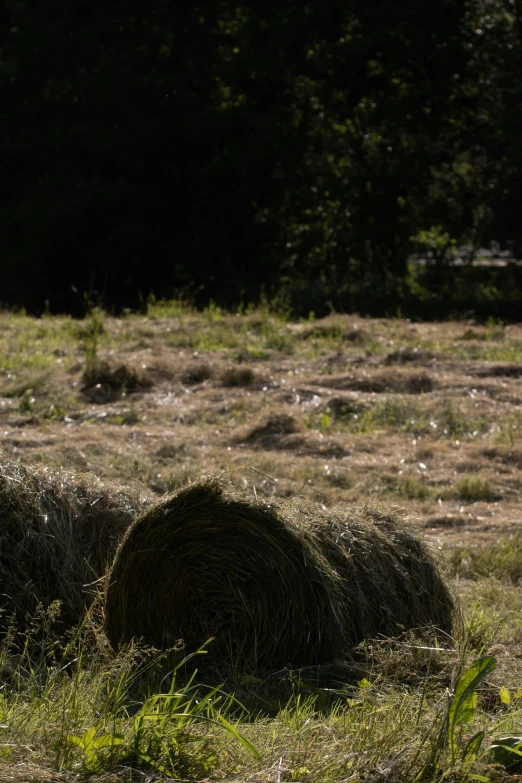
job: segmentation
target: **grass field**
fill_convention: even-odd
[[[114,658],[98,629],[95,610],[55,661],[50,615],[35,619],[34,638],[43,639],[41,654],[2,646],[0,685],[0,780],[64,781],[91,776],[100,781],[153,781],[167,775],[180,779],[229,781],[353,781],[515,779],[516,753],[508,770],[491,756],[489,746],[500,737],[522,735],[522,517],[519,498],[522,484],[522,326],[472,322],[424,323],[333,315],[325,319],[291,322],[284,313],[260,308],[229,314],[212,305],[201,314],[176,301],[150,304],[146,316],[108,317],[96,309],[83,321],[57,317],[34,319],[18,313],[0,315],[0,446],[4,457],[81,472],[90,470],[106,480],[160,497],[203,475],[226,475],[255,496],[307,496],[328,508],[340,503],[375,504],[402,510],[445,560],[465,614],[462,638],[448,641],[446,649],[428,649],[412,636],[371,641],[351,660],[323,670],[216,673],[212,683],[189,678],[198,656],[180,669],[175,680],[162,680],[162,668],[150,651],[128,650]],[[223,694],[204,689],[222,683]]]

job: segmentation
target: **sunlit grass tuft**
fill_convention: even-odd
[[[455,490],[457,497],[462,500],[468,502],[473,502],[482,501],[489,502],[494,499],[494,494],[488,481],[479,477],[466,477],[457,483]]]
[[[510,582],[516,585],[522,584],[522,530],[510,535],[504,536],[495,543],[475,550],[468,547],[458,547],[452,551],[450,558],[452,566],[459,575],[475,579],[486,577],[494,577],[501,582]]]

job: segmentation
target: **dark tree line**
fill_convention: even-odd
[[[151,293],[165,298],[184,288],[202,301],[211,297],[226,306],[258,299],[260,294],[285,296],[297,311],[321,310],[327,301],[339,308],[380,311],[414,308],[427,313],[469,307],[472,302],[516,315],[522,278],[515,264],[499,271],[449,265],[453,247],[466,245],[470,252],[495,240],[522,257],[522,0],[448,0],[419,4],[417,0],[304,3],[214,0],[190,8],[161,0],[106,3],[8,0],[0,12],[0,107],[3,172],[0,182],[1,301],[38,311],[47,300],[51,309],[78,311],[84,291],[99,296],[106,307],[136,307]],[[411,267],[414,253],[431,260],[426,266]]]

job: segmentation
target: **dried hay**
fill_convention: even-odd
[[[369,333],[364,329],[356,327],[349,330],[343,330],[340,324],[336,323],[317,323],[308,328],[304,329],[298,336],[303,340],[316,339],[324,339],[341,340],[364,346],[371,338]]]
[[[263,449],[281,448],[281,439],[285,436],[299,434],[303,429],[299,422],[291,415],[287,414],[277,414],[269,417],[260,425],[253,428],[243,440],[245,443],[252,444]]]
[[[350,418],[355,414],[360,414],[365,412],[368,408],[368,406],[361,402],[352,398],[334,397],[327,401],[323,408],[325,412],[330,414],[336,419],[341,419]]]
[[[321,382],[323,386],[336,389],[342,389],[366,393],[389,393],[422,394],[431,392],[436,387],[436,383],[430,375],[424,372],[417,373],[395,370],[391,370],[371,375],[366,372],[358,376],[345,376],[331,377]]]
[[[0,466],[0,626],[14,616],[22,629],[40,604],[46,607],[56,600],[61,602],[60,623],[63,628],[76,625],[93,599],[94,589],[87,586],[105,573],[119,542],[128,526],[145,505],[145,495],[106,487],[92,474],[75,475],[58,470],[43,469],[1,459]]]
[[[149,389],[152,385],[152,381],[145,368],[123,363],[113,363],[104,359],[97,359],[85,367],[82,378],[83,382],[82,391],[91,402],[102,403],[116,399],[124,392],[134,392]]]
[[[402,347],[397,350],[390,353],[385,357],[385,364],[389,366],[396,364],[432,365],[436,360],[436,355],[430,351],[424,351],[413,348]]]
[[[187,385],[198,385],[214,377],[214,368],[209,363],[198,361],[196,361],[186,366],[180,377],[181,383]]]
[[[498,463],[516,467],[522,469],[522,449],[516,449],[496,447],[490,447],[483,450],[482,455]]]
[[[320,455],[327,458],[341,458],[351,453],[343,444],[331,438],[325,438],[317,433],[306,431],[294,417],[288,414],[277,414],[271,416],[262,423],[251,430],[244,436],[240,436],[237,441],[247,444],[250,448],[263,451],[278,450],[284,450],[291,451],[294,456],[307,456]]]
[[[342,330],[339,324],[333,323],[317,323],[308,328],[306,328],[298,335],[300,339],[304,340],[315,339],[330,339],[339,340],[342,336]]]
[[[472,328],[467,328],[459,337],[458,335],[456,339],[460,341],[474,340],[479,341],[483,341],[487,340],[487,334],[485,330],[476,330]]]
[[[438,629],[440,635],[453,632],[454,601],[427,546],[405,527],[398,516],[368,508],[325,510],[308,501],[278,501],[268,505],[213,481],[192,484],[145,513],[129,529],[116,554],[108,582],[105,606],[105,629],[113,647],[137,637],[157,647],[169,647],[182,638],[190,651],[215,636],[210,651],[213,661],[265,667],[293,664],[304,665],[333,662],[364,639],[393,636],[405,630],[429,627]]]
[[[482,363],[478,366],[468,370],[469,374],[473,376],[482,378],[497,377],[522,378],[522,363],[502,363],[498,364]]]
[[[247,366],[237,367],[231,366],[224,369],[220,376],[220,382],[223,386],[232,388],[235,387],[245,387],[252,386],[259,380],[255,372],[251,367]]]
[[[356,327],[356,328],[343,332],[343,339],[346,341],[358,344],[363,345],[369,341],[371,337],[368,331],[364,329]]]
[[[65,770],[59,772],[47,765],[43,759],[39,762],[35,761],[4,759],[0,758],[0,783],[160,783],[170,780],[159,773],[155,774],[148,770],[141,771],[136,769],[131,769],[127,766],[118,766],[107,772],[86,773],[80,777],[78,774]],[[35,750],[32,755],[36,756]]]

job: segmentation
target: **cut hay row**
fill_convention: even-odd
[[[315,504],[294,500],[266,505],[213,480],[191,485],[143,514],[128,530],[116,554],[105,597],[105,629],[114,648],[137,637],[159,648],[174,646],[181,638],[190,651],[214,636],[209,653],[214,662],[266,667],[332,662],[364,640],[379,637],[392,637],[406,630],[430,628],[441,636],[453,633],[454,600],[428,547],[405,527],[399,516],[370,509],[323,510]]]
[[[87,587],[105,573],[125,530],[145,506],[146,494],[142,492],[126,492],[114,487],[107,487],[91,474],[76,475],[59,470],[26,466],[18,462],[0,459],[0,628],[6,626],[13,617],[20,628],[30,623],[38,604],[45,608],[55,601],[61,601],[60,621],[62,628],[71,627],[80,622],[95,593],[95,587]]]

